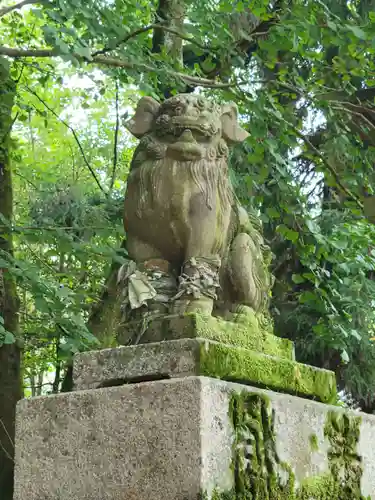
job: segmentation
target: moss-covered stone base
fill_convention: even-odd
[[[276,436],[274,428],[275,415],[268,398],[259,394],[244,392],[242,394],[234,393],[231,402],[229,411],[235,433],[232,467],[234,479],[234,488],[228,492],[215,491],[210,495],[202,494],[201,499],[222,500],[370,500],[370,497],[365,498],[361,493],[362,463],[356,451],[360,433],[360,417],[349,416],[343,413],[329,412],[324,431],[331,445],[328,451],[329,471],[324,475],[308,478],[297,486],[294,475],[289,465],[281,461],[276,448]]]
[[[237,382],[248,383],[262,387],[305,397],[313,398],[326,403],[333,403],[337,401],[336,383],[335,376],[333,372],[317,368],[286,359],[282,359],[246,349],[234,347],[214,342],[205,342],[201,344],[199,366],[199,374]]]
[[[215,317],[193,313],[182,316],[175,315],[153,320],[144,328],[143,334],[139,336],[141,326],[139,322],[130,323],[126,324],[126,332],[117,335],[119,343],[124,345],[132,343],[128,333],[134,330],[134,335],[130,337],[138,339],[138,343],[145,343],[191,338],[202,338],[249,349],[281,358],[294,360],[294,347],[293,342],[265,332],[259,328],[255,314],[252,322],[248,314],[246,324],[228,321]]]
[[[74,366],[74,381],[76,389],[84,389],[102,387],[124,383],[200,375],[237,382],[318,400],[324,402],[335,402],[336,398],[335,376],[332,372],[301,364],[291,360],[268,355],[248,349],[234,346],[202,338],[183,339],[142,344],[127,347],[82,353],[75,357]]]

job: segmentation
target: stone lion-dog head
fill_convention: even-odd
[[[232,203],[233,195],[228,176],[228,162],[229,146],[241,142],[246,139],[249,134],[239,126],[237,106],[233,103],[221,105],[194,94],[181,94],[167,100],[161,104],[150,97],[143,97],[139,102],[134,117],[125,123],[126,127],[140,142],[134,154],[131,169],[142,169],[140,180],[140,193],[152,185],[157,193],[158,184],[163,180],[163,168],[171,162],[187,169],[198,186],[206,195],[208,205],[217,191],[221,203]]]

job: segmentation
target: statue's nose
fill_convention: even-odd
[[[188,143],[195,142],[192,132],[190,129],[185,129],[182,133],[179,139],[179,142],[184,142]]]
[[[200,144],[196,141],[192,132],[190,129],[186,128],[182,132],[180,136],[172,143],[168,147],[167,152],[170,156],[183,161],[196,161],[202,158],[204,152]]]

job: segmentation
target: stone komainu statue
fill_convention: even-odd
[[[125,124],[128,130],[141,141],[135,151],[127,183],[124,220],[128,254],[131,261],[120,269],[119,278],[124,290],[124,303],[127,320],[153,315],[177,314],[200,311],[229,319],[245,317],[247,313],[257,314],[261,321],[265,321],[271,283],[268,271],[267,252],[261,234],[251,222],[246,212],[236,201],[228,175],[228,146],[244,141],[249,134],[237,124],[237,107],[233,104],[220,105],[194,94],[182,94],[171,98],[160,104],[147,96],[140,100],[134,117]]]

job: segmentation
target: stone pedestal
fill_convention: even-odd
[[[362,498],[358,491],[359,484],[363,495],[375,500],[375,417],[356,413],[345,413],[336,407],[206,377],[187,377],[76,392],[21,401],[18,407],[17,423],[15,500],[195,500],[211,496],[216,488],[215,499],[239,498],[301,500],[354,500]],[[240,496],[241,490],[247,492],[259,487],[259,496]],[[338,483],[336,477],[343,477],[343,483]]]
[[[266,334],[254,335],[243,326],[192,315],[184,318],[170,318],[157,328],[159,342],[143,344],[76,355],[74,366],[75,392],[22,400],[17,408],[15,500],[275,500],[354,500],[375,499],[375,417],[344,411],[338,407],[311,401],[335,402],[336,396],[334,373],[295,362],[292,343]]]
[[[76,356],[74,364],[75,389],[91,389],[129,383],[195,375],[205,375],[231,381],[245,382],[254,385],[311,398],[324,402],[333,402],[336,398],[336,381],[332,372],[302,364],[287,358],[276,357],[247,349],[200,338],[167,341],[89,352]]]
[[[218,318],[192,314],[182,316],[169,316],[154,322],[143,333],[142,344],[80,354],[75,357],[74,368],[75,389],[90,389],[129,383],[194,375],[204,375],[231,381],[242,382],[257,386],[306,397],[328,403],[336,401],[336,380],[333,372],[295,362],[294,347],[292,342],[261,331],[255,326],[225,321]]]

